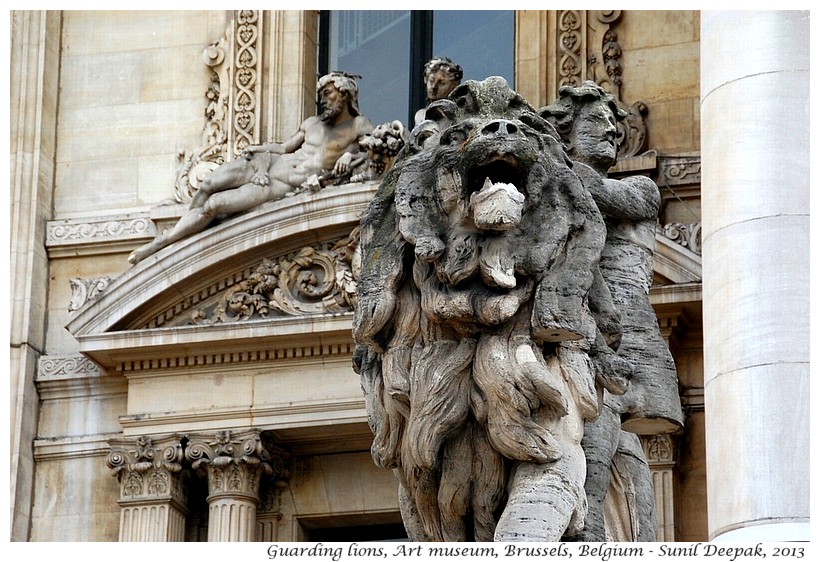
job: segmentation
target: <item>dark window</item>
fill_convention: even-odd
[[[503,76],[514,88],[514,11],[374,11],[358,10],[354,11],[323,11],[320,22],[319,74],[324,74],[332,70],[339,70],[362,76],[359,82],[359,106],[375,125],[397,119],[411,124],[413,112],[425,105],[425,93],[422,77],[424,64],[432,57],[448,57],[463,67],[465,80],[471,79],[480,80],[492,75]]]

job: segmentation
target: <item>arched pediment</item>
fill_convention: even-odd
[[[265,289],[253,284],[266,264],[280,275],[290,275],[295,283],[307,284],[307,288],[318,291],[308,270],[318,268],[320,278],[331,272],[334,257],[344,250],[345,240],[357,226],[360,216],[374,194],[377,184],[369,182],[326,188],[317,193],[305,193],[266,204],[177,242],[145,259],[119,276],[95,299],[87,303],[72,316],[66,327],[80,341],[80,351],[107,368],[121,369],[128,361],[149,359],[166,360],[183,352],[189,358],[195,350],[216,354],[270,349],[271,338],[283,341],[300,339],[306,333],[315,335],[326,334],[333,341],[350,339],[350,306],[312,306],[309,297],[302,306],[283,300],[267,309],[239,310],[230,302],[226,312],[220,313],[230,295],[244,288],[256,292],[255,301],[261,304],[266,300]],[[306,272],[281,271],[298,267],[306,264]]]

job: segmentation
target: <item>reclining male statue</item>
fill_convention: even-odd
[[[266,202],[281,199],[315,174],[330,172],[336,175],[343,175],[351,171],[351,164],[361,151],[359,141],[373,130],[373,125],[360,111],[358,105],[358,87],[354,77],[342,72],[333,72],[320,78],[317,87],[323,109],[321,113],[304,120],[296,134],[283,143],[271,143],[248,147],[241,157],[230,161],[216,169],[201,184],[187,210],[173,228],[160,234],[153,240],[131,253],[127,261],[134,264],[174,242],[203,230],[218,216],[237,214],[254,208]]]

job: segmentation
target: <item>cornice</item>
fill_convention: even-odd
[[[187,412],[178,412],[163,414],[156,413],[120,416],[119,421],[126,437],[177,431],[183,426],[187,432],[200,432],[214,430],[238,430],[249,427],[257,427],[267,430],[288,430],[289,441],[300,441],[298,435],[302,433],[312,436],[311,428],[321,428],[324,436],[329,426],[345,426],[366,425],[367,420],[364,397],[342,400],[337,399],[252,408],[217,408]]]
[[[54,460],[78,459],[92,457],[106,457],[110,452],[109,440],[121,437],[121,433],[106,433],[87,436],[52,438],[40,438],[33,440],[34,460],[38,462]]]
[[[270,318],[226,325],[222,324],[109,332],[77,336],[81,352],[105,368],[122,372],[131,377],[157,370],[193,367],[206,370],[211,367],[221,369],[231,365],[337,355],[348,356],[351,352],[352,313]]]

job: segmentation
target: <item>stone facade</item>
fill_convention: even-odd
[[[350,282],[354,282],[356,226],[377,188],[376,182],[335,186],[270,203],[183,240],[132,268],[125,257],[181,217],[190,179],[216,159],[234,157],[245,143],[283,141],[314,111],[319,13],[311,11],[18,12],[11,14],[11,482],[11,539],[17,541],[218,540],[331,540],[333,528],[350,529],[344,540],[393,537],[400,520],[395,478],[372,464],[364,398],[352,365]],[[721,409],[728,396],[720,377],[710,392],[704,389],[705,362],[717,360],[705,350],[703,269],[721,264],[700,258],[721,235],[713,225],[701,244],[701,67],[721,57],[719,44],[701,45],[701,14],[693,11],[520,11],[516,13],[516,89],[536,108],[554,101],[559,85],[590,79],[600,82],[635,114],[631,151],[610,172],[610,176],[646,174],[658,183],[662,199],[650,299],[676,364],[685,416],[683,432],[643,443],[654,479],[662,540],[708,540],[739,522],[706,484],[706,474],[730,452],[706,450],[705,421],[712,398]],[[230,307],[238,286],[245,292],[264,263],[287,264],[293,273],[340,279],[321,296],[308,298],[297,290],[273,293],[254,289],[267,308]],[[218,520],[223,505],[241,506],[239,520]],[[808,514],[785,510],[776,514],[800,526]],[[787,167],[806,164],[794,153],[779,155]],[[707,138],[716,138],[722,123],[712,114]],[[754,517],[766,516],[765,497],[752,511]],[[162,521],[163,535],[139,534]],[[148,505],[161,506],[165,519],[141,509]],[[800,421],[780,435],[809,431]],[[800,365],[794,385],[808,384]],[[792,238],[808,235],[801,221]],[[219,478],[239,486],[216,489]],[[717,190],[722,179],[703,176]],[[236,526],[242,534],[222,533]]]

